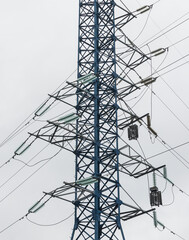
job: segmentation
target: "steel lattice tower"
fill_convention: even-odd
[[[127,104],[124,98],[139,88],[133,81],[129,75],[131,72],[141,79],[141,85],[152,79],[142,79],[135,69],[140,65],[149,59],[124,33],[121,28],[136,16],[126,9],[120,8],[123,12],[122,16],[115,17],[115,7],[119,6],[115,4],[114,0],[79,0],[79,27],[78,50],[78,73],[77,80],[72,82],[67,81],[65,86],[53,94],[49,95],[49,99],[35,112],[35,118],[39,117],[45,113],[56,101],[62,102],[72,108],[73,112],[50,121],[44,126],[30,135],[22,145],[15,151],[15,155],[21,155],[36,139],[40,139],[72,152],[75,156],[75,181],[71,183],[64,182],[64,185],[44,195],[50,197],[45,203],[53,197],[68,201],[74,205],[75,209],[74,227],[72,233],[71,240],[85,240],[90,239],[95,240],[108,239],[112,240],[125,239],[121,224],[121,220],[125,221],[153,210],[145,211],[138,207],[129,205],[120,199],[120,191],[119,172],[137,178],[160,169],[165,166],[155,168],[129,145],[125,142],[123,147],[119,148],[118,143],[119,136],[118,129],[123,130],[136,122],[140,122],[144,117],[149,117],[148,113],[139,118]],[[124,46],[124,52],[116,53],[115,46],[117,42]],[[42,202],[44,197],[28,212],[35,212],[34,208],[39,209],[38,204]],[[65,196],[71,196],[75,188],[75,199],[65,199]],[[124,117],[118,120],[118,110],[123,111]],[[124,161],[120,163],[118,158],[121,153],[124,157]],[[144,7],[138,10],[143,12],[150,9],[150,7]],[[147,128],[154,134],[156,134],[149,123]],[[117,84],[123,83],[120,91],[117,90]],[[126,207],[126,211],[120,211],[122,206]],[[127,55],[127,59],[122,59],[122,54]],[[76,105],[73,102],[73,97],[77,99]],[[28,146],[24,147],[26,141]],[[67,193],[70,189],[71,193]]]
[[[85,94],[77,94],[77,115],[82,116],[82,120],[77,119],[77,132],[83,136],[91,139],[90,142],[85,139],[76,139],[76,181],[87,178],[92,176],[98,180],[94,185],[94,195],[89,194],[87,198],[83,200],[75,202],[75,224],[73,232],[72,239],[115,239],[117,229],[121,230],[120,217],[120,205],[121,203],[119,193],[118,148],[117,105],[116,76],[115,44],[114,1],[110,0],[102,1],[80,0],[80,8],[78,59],[78,78],[94,72],[95,80],[85,86]],[[109,169],[109,165],[114,166]],[[90,190],[93,191],[93,185]],[[74,232],[78,232],[76,236]]]

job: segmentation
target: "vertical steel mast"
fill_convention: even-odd
[[[79,0],[79,33],[78,56],[78,86],[82,80],[85,85],[83,89],[77,88],[77,114],[79,118],[77,121],[77,133],[84,137],[76,139],[76,177],[75,182],[86,178],[90,183],[91,179],[96,182],[87,186],[88,194],[80,200],[76,192],[75,201],[75,225],[73,230],[72,239],[117,239],[117,230],[121,230],[120,217],[120,205],[121,203],[119,194],[118,141],[117,112],[116,68],[115,49],[115,29],[114,10],[115,4],[113,0]],[[86,141],[85,137],[90,138],[92,141]]]

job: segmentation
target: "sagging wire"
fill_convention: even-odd
[[[60,153],[61,150],[62,152],[62,149],[59,150],[59,151],[52,156],[41,160],[35,163],[36,164],[31,164],[31,165],[26,163],[23,161],[14,157],[14,160],[19,162],[23,164],[28,167],[33,167],[45,161],[51,160],[52,159]]]
[[[167,86],[174,94],[184,105],[189,111],[189,107],[186,103],[175,91],[164,79],[161,74],[160,78],[163,80],[164,84],[168,85]],[[189,61],[188,62],[189,64]]]
[[[54,158],[62,149],[60,149],[57,153],[56,155],[52,156],[52,158],[48,160],[37,169],[23,181],[15,188],[10,192],[3,198],[0,201],[0,203],[4,201],[7,198],[13,193],[21,186],[33,176],[48,163],[50,162],[50,160]],[[10,181],[10,179],[11,179],[20,171],[27,166],[25,165],[17,171],[13,176],[10,176],[12,177],[7,180]],[[49,143],[43,148],[45,148],[51,143]],[[7,181],[2,185],[4,186],[7,182]],[[65,144],[67,145],[70,143]],[[40,150],[42,151],[45,149]],[[2,186],[1,184],[0,189]],[[32,160],[31,158],[30,161]]]
[[[131,106],[131,108],[134,108],[140,101],[145,95],[147,93],[148,89],[147,87],[145,90],[144,88],[144,91],[142,95],[134,104],[134,105]]]
[[[12,131],[12,133],[7,136],[0,144],[0,148],[2,147],[11,140],[13,139],[34,123],[34,120],[32,116],[33,116],[35,112],[43,106],[45,102],[49,100],[50,98],[48,97],[43,103],[39,105],[40,106],[36,108],[25,120],[21,122],[17,128],[16,126],[16,129]],[[69,79],[71,78],[69,77],[73,77],[72,76],[77,70],[76,68],[59,86],[51,93],[53,94]]]
[[[51,160],[46,161],[42,166],[41,166],[30,175],[23,181],[15,188],[4,197],[0,200],[0,204],[1,203],[6,199],[20,187],[33,176],[42,168]]]
[[[166,66],[158,70],[159,71],[155,70],[152,74],[152,75],[156,74],[169,67],[182,60],[189,56],[189,54],[187,54],[178,59],[172,62]],[[186,62],[185,63],[185,64],[189,62],[188,61]],[[181,66],[183,65],[178,65]],[[162,75],[165,73],[161,74]]]
[[[145,29],[148,23],[149,18],[153,7],[153,5],[151,5],[150,8],[148,15],[144,24],[144,25],[139,33],[132,41],[134,42],[141,36]]]
[[[163,204],[163,206],[168,206],[172,205],[175,201],[174,188],[173,184],[171,188],[173,198],[171,202],[166,204]]]
[[[181,189],[183,188],[181,188],[176,184],[168,179],[167,177],[166,179],[163,173],[162,174],[160,170],[157,170],[163,179],[164,177],[165,179],[165,180],[172,184],[175,188],[176,188],[183,194],[188,197],[189,197],[189,194],[185,191]],[[124,144],[128,145],[126,141],[120,136],[119,137],[123,142]],[[147,158],[145,159],[143,160],[145,160],[149,159]],[[176,155],[175,157],[177,157]]]
[[[189,164],[189,161],[188,161],[176,151],[158,135],[156,137],[159,142],[168,150],[170,150],[170,153],[174,156],[175,156],[177,160],[179,160],[188,170],[189,168],[184,162],[187,162],[185,163]],[[142,125],[148,130],[147,124],[143,121],[145,120],[142,120],[140,121],[144,123]]]
[[[0,166],[0,170],[2,168],[9,163],[10,163],[10,162],[12,159],[12,157],[10,158],[4,163]]]
[[[21,221],[27,216],[25,214],[24,216],[20,218],[5,228],[0,231],[0,235],[1,234],[16,224]]]
[[[153,36],[145,42],[146,43],[141,44],[140,48],[144,48],[143,47],[147,45],[145,44],[149,44],[156,40],[165,35],[169,32],[175,29],[189,20],[189,18],[186,19],[179,23],[173,27],[169,29],[165,32],[154,38],[153,37],[157,35],[172,25],[181,19],[185,16],[189,14],[189,12],[188,12],[181,17],[166,27],[167,28],[161,29],[161,31],[157,33],[157,34]],[[150,40],[151,39],[153,40]]]
[[[171,185],[172,201],[171,202],[166,204],[162,204],[162,206],[166,206],[164,207],[172,205],[175,201],[174,186],[175,185],[171,180],[167,178],[167,172],[166,167],[164,167],[164,171],[163,175],[159,170],[158,172],[162,175],[156,174],[158,177],[165,178],[163,179],[167,182],[165,182],[165,186],[163,190],[160,192],[164,193],[167,189],[167,183],[169,182]]]
[[[49,143],[44,147],[36,154],[28,161],[26,162],[24,166],[23,166],[19,169],[10,177],[2,184],[0,185],[0,189],[14,177],[23,169],[27,166],[25,165],[27,165],[34,159],[43,151],[51,144]],[[10,163],[10,160],[14,159],[14,155],[9,161]]]
[[[138,139],[137,138],[137,142],[140,148],[144,158],[146,161],[146,156],[142,147]],[[148,190],[149,196],[150,198],[150,183],[148,174],[147,175]],[[147,170],[147,165],[146,168]]]
[[[188,63],[189,63],[189,61],[188,61],[184,63],[162,74],[160,75],[162,76],[160,76],[164,82],[169,88],[179,99],[187,108],[188,109],[189,109],[188,105],[179,97],[181,96],[177,96],[179,95],[173,90],[169,84],[165,82],[165,81],[162,77],[164,75],[184,65]],[[181,42],[189,38],[189,36],[186,37],[178,41],[177,42],[170,45],[169,46],[168,48],[172,47]],[[170,25],[165,28],[164,30],[170,26],[184,17],[189,14],[189,12],[188,12],[181,17],[175,21]],[[175,49],[180,53],[177,48]],[[184,20],[181,24],[185,22]],[[178,26],[180,25],[179,23]],[[186,20],[188,20],[187,18]]]
[[[28,216],[29,215],[33,213],[35,213],[40,209],[52,198],[51,196],[46,200],[39,206],[38,205],[46,196],[45,194],[33,207],[28,210],[27,214],[26,214],[22,217],[15,221],[11,224],[9,225],[5,228],[0,231],[0,235],[1,234],[7,230],[12,227],[19,222],[25,219],[26,217],[26,221],[27,219],[30,223],[43,227],[49,227],[54,226],[60,224],[64,222],[73,216],[75,212],[72,213],[72,214],[58,222],[50,224],[45,224],[47,225],[37,223],[29,219]],[[34,212],[33,210],[34,208]]]
[[[189,127],[187,127],[187,125],[177,116],[165,102],[152,90],[150,89],[148,85],[146,85],[147,89],[148,87],[154,96],[155,95],[158,100],[168,109],[171,113],[183,126],[187,131],[189,131]]]
[[[130,99],[127,99],[127,102],[129,102],[140,97],[144,92],[146,89],[145,88],[140,92],[141,93],[136,96]]]
[[[174,155],[188,170],[189,168],[182,160],[184,160],[188,165],[189,163],[189,162],[177,152],[175,150],[171,150],[173,151],[170,151],[172,155]],[[171,146],[165,142],[162,138],[157,135],[156,137],[160,143],[168,149],[171,149]],[[126,101],[123,101],[131,112],[136,115],[133,110],[129,107],[129,105],[124,102]],[[147,125],[144,121],[143,119],[141,120],[144,124],[144,126],[148,126]],[[147,127],[146,127],[147,129],[149,128]],[[167,145],[168,147],[165,146]],[[177,157],[179,156],[180,158]]]
[[[170,111],[168,112],[172,112],[171,113],[180,123],[187,131],[189,131],[189,127],[177,116],[165,102],[153,91],[152,90],[153,95],[157,97],[156,98]]]
[[[189,38],[189,36],[187,36],[174,43],[170,45],[169,44],[169,48],[174,46],[180,43]]]
[[[163,194],[166,190],[167,188],[167,182],[168,184],[167,178],[165,182],[165,186],[164,189],[162,191]]]
[[[13,226],[17,223],[22,220],[30,214],[32,213],[29,209],[27,213],[28,214],[26,214],[22,217],[17,220],[2,230],[0,231],[0,235],[1,234]],[[37,202],[39,203],[44,199],[45,195]],[[50,198],[46,200],[44,204],[50,200]]]
[[[25,163],[21,160],[15,158],[16,155],[21,155],[21,152],[20,154],[16,154],[16,150],[14,155],[15,156],[13,156],[9,159],[3,164],[0,166],[0,169],[4,167],[6,165],[11,162],[12,158],[13,159],[17,161],[19,161],[28,166],[29,166],[31,165],[29,165],[26,163]],[[67,110],[67,111],[63,113],[58,115],[59,116],[54,117],[51,119],[48,120],[53,120],[59,117],[60,116],[62,116],[62,114],[65,114],[72,110],[73,109],[71,109]],[[27,142],[27,140],[32,136],[29,136],[21,146],[26,142]],[[31,147],[29,146],[32,144],[29,144],[27,148],[25,150],[23,151],[27,150],[28,147]],[[41,160],[39,163],[43,161],[44,161],[46,160]],[[36,164],[32,165],[31,166],[35,166]],[[41,120],[37,120],[35,121],[39,121]],[[36,139],[35,137],[34,142]],[[43,121],[46,122],[46,120]],[[54,105],[53,107],[55,107]]]
[[[189,63],[189,61],[187,61],[183,63],[165,72],[160,75],[161,76],[163,76],[181,67]]]
[[[173,186],[171,187],[175,187],[178,191],[179,189],[179,193],[180,192],[186,196],[189,197],[189,194],[178,186],[178,185],[174,183],[176,182],[174,182],[169,179],[159,170],[157,170],[159,174],[157,174],[158,176],[164,178],[168,184],[168,182]],[[166,190],[165,188],[164,192]]]
[[[162,65],[166,58],[168,54],[168,51],[166,51],[166,55],[164,59],[160,65],[159,64],[158,68],[154,69],[154,72],[158,73],[158,77],[156,78],[159,78],[160,77],[167,86],[174,94],[185,106],[189,111],[189,107],[185,102],[173,89],[162,77],[164,74],[161,74],[161,76],[158,72],[161,70],[157,71],[160,66]],[[181,66],[186,65],[184,64],[189,63],[189,61],[186,62],[176,67],[171,70],[170,70],[167,72],[166,73],[170,72],[176,69]],[[175,61],[174,63],[181,60],[187,56],[187,55]],[[170,64],[167,66],[166,66],[167,68]],[[169,48],[170,47],[166,48],[169,49]],[[171,64],[173,64],[172,62]]]
[[[187,240],[184,238],[180,235],[176,233],[166,226],[164,225],[163,224],[164,228],[165,229],[171,233],[172,234],[183,240]],[[142,208],[140,206],[128,192],[129,191],[127,191],[122,187],[124,186],[120,186],[122,189],[127,195],[128,196],[129,196],[134,203],[142,210]],[[149,213],[146,213],[147,215],[153,219],[155,218]]]
[[[146,158],[146,160],[156,157],[165,153],[170,152],[170,151],[181,147],[185,145],[189,144],[189,142],[184,142],[186,143],[183,143],[174,147],[173,147],[168,150],[166,150],[162,152],[156,154]]]
[[[26,219],[31,223],[38,226],[43,227],[50,227],[58,225],[64,222],[69,219],[73,216],[75,212],[74,212],[67,217],[55,223],[49,224],[40,224],[35,222],[28,218],[28,216],[26,216]]]

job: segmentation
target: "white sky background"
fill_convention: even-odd
[[[0,130],[0,138],[1,142],[32,112],[47,98],[47,94],[53,92],[77,67],[78,1],[40,0],[27,1],[23,0],[0,0],[0,7]],[[27,211],[42,195],[42,191],[49,191],[61,185],[63,181],[72,181],[74,176],[74,156],[62,151],[58,156],[49,163],[17,190],[3,201],[1,200],[41,165],[33,168],[26,168],[4,186],[1,185],[21,167],[20,163],[13,161],[0,170],[0,230],[4,228],[24,215]],[[163,0],[155,4],[145,29],[135,43],[139,45],[157,32],[188,12],[189,12],[189,2],[185,0],[180,1]],[[0,240],[15,239],[23,240],[44,239],[68,239],[71,234],[73,223],[73,217],[62,224],[52,227],[40,227],[33,225],[26,220],[20,222],[0,235]],[[162,104],[157,98],[153,97],[153,104],[152,125],[162,139],[172,146],[175,146],[188,141],[189,137],[188,131]],[[189,208],[189,198],[174,188],[175,200],[171,206],[157,208],[158,219],[173,231],[189,240],[188,216]],[[141,216],[123,224],[126,239],[133,240],[139,239],[170,240],[178,238],[166,230],[161,232],[154,228],[152,219],[147,216]],[[167,164],[169,178],[184,190],[189,193],[188,181],[189,177],[189,172],[172,154],[168,153],[152,159],[149,161],[156,166]],[[73,211],[73,207],[63,201],[54,199],[36,214],[29,217],[34,221],[43,224],[49,224],[57,222],[69,216]],[[189,129],[189,109],[169,90],[161,78],[153,86],[153,90],[171,109]],[[182,67],[162,77],[171,86],[187,105],[189,105],[188,93],[189,81],[188,63]],[[150,209],[148,197],[148,186],[146,177],[137,180],[133,180],[126,176],[121,176],[122,184],[141,206],[145,209]],[[189,23],[187,22],[165,36],[150,44],[150,48],[154,50],[160,47],[167,47],[189,35]],[[167,149],[157,142],[152,145],[147,131],[141,127],[139,140],[147,157]],[[27,130],[0,149],[0,165],[12,156],[14,151],[27,136]],[[169,49],[169,53],[162,67],[189,53],[188,47],[189,39],[186,40]],[[145,23],[148,12],[129,23],[126,33],[132,40],[139,34]],[[151,101],[150,90],[134,109],[140,115],[151,111]],[[144,5],[153,3],[146,0],[123,0],[130,10],[134,10]],[[27,161],[44,145],[43,141],[40,146],[36,145],[24,155],[23,160]],[[164,204],[172,202],[171,186],[169,184],[163,195]],[[39,160],[52,155],[59,149],[51,147],[37,159]],[[188,160],[189,144],[177,150],[180,154]],[[163,61],[164,55],[152,61],[154,69]],[[163,190],[166,182],[158,178],[158,187]],[[129,142],[142,154],[136,142]],[[127,196],[122,192],[122,199],[128,202]],[[143,71],[150,75],[150,66]],[[122,135],[127,142],[127,134]],[[148,52],[148,48],[143,48],[144,52]],[[130,103],[132,107],[137,99]],[[76,74],[70,79],[75,80]],[[152,175],[149,180],[152,184]],[[182,20],[187,19],[188,15]]]

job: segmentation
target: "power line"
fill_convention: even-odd
[[[37,169],[23,181],[15,188],[4,197],[0,200],[0,204],[2,202],[7,198],[13,193],[27,181],[33,176],[42,168],[48,163],[49,163],[49,161],[53,159],[62,149],[58,151],[57,154],[52,157],[48,160],[42,165]],[[5,183],[0,186],[0,188],[5,185],[8,181],[5,182]],[[10,178],[8,180],[12,179],[15,175],[15,174]],[[25,165],[20,169],[22,169],[27,165]]]
[[[168,33],[169,32],[175,29],[183,24],[189,20],[189,18],[188,18],[184,20],[173,27],[167,30],[167,31],[163,33],[151,40],[150,41],[148,40],[139,47],[143,48],[145,46],[147,45],[145,44],[149,44],[161,37]],[[183,15],[183,16],[172,23],[164,29],[159,32],[162,32],[163,31],[172,25],[176,22],[178,21],[185,16],[189,14],[189,12]]]
[[[164,228],[168,230],[171,234],[173,234],[179,238],[183,240],[187,240],[180,235],[176,233],[166,226],[164,224]],[[128,192],[121,186],[122,190],[127,194],[138,207],[142,210],[142,208],[140,206]],[[147,213],[149,217],[150,216],[153,220],[153,216],[149,213]]]
[[[67,217],[63,219],[62,220],[55,223],[49,224],[40,224],[35,222],[28,218],[28,216],[26,216],[26,219],[31,223],[38,226],[43,227],[50,227],[58,225],[64,222],[73,216],[75,212],[74,212]]]
[[[163,204],[163,206],[171,206],[175,201],[174,189],[173,186],[174,188],[173,184],[171,188],[173,198],[171,202],[167,204]]]
[[[27,164],[28,164],[34,159],[43,151],[49,146],[49,143],[44,147],[36,154],[23,166],[20,168],[11,176],[3,183],[0,185],[0,189],[14,177],[23,169],[25,168]]]
[[[144,25],[138,35],[134,38],[133,42],[135,42],[142,34],[146,27],[148,23],[149,18],[152,10],[152,8],[150,8],[150,10],[148,14],[145,22]]]
[[[184,238],[180,235],[176,233],[166,226],[164,224],[164,228],[170,232],[172,234],[183,240],[187,240]],[[147,213],[149,217],[150,216],[153,220],[153,216],[149,213]]]
[[[0,235],[1,234],[16,224],[22,220],[27,216],[25,214],[24,216],[14,222],[2,230],[0,231]]]
[[[165,69],[180,61],[189,56],[189,54],[185,54],[187,55],[183,56],[180,58],[174,61],[166,66],[162,68],[157,71],[153,72],[153,74],[151,75],[153,75],[160,72]],[[187,63],[186,61],[185,63]]]
[[[188,165],[189,163],[186,159],[173,149],[173,150],[170,151],[172,155],[174,155],[188,170],[189,168],[189,166],[188,166],[184,163],[185,161]],[[171,146],[164,141],[160,136],[157,136],[158,141],[165,147],[168,149],[171,149]],[[122,100],[126,106],[132,113],[134,115],[136,115],[134,111],[130,108],[128,104],[122,99]],[[142,119],[141,118],[141,122],[145,123],[142,125],[145,126],[145,127],[148,131],[148,128],[146,122]]]
[[[33,120],[35,119],[31,118],[36,111],[51,98],[49,97],[44,101],[43,102],[43,103],[39,105],[40,106],[36,108],[25,120],[21,122],[22,123],[18,125],[18,127],[14,128],[16,129],[12,131],[0,144],[0,148],[6,144],[8,142],[14,138],[22,132],[34,122]],[[51,93],[53,94],[68,80],[70,79],[77,70],[76,68],[59,86]]]
[[[49,160],[46,162],[36,170],[23,181],[15,188],[4,197],[0,200],[0,204],[1,203],[6,199],[20,187],[33,176],[42,168],[51,160]]]
[[[162,73],[161,76],[163,76],[181,67],[189,63],[189,61],[187,61],[177,66],[172,69],[167,71],[167,72]]]
[[[179,148],[185,145],[189,144],[189,142],[185,142],[185,143],[179,145],[171,148],[167,150],[156,154],[146,158],[146,160],[149,160],[150,159],[158,156],[171,151],[175,149]]]
[[[25,218],[31,223],[41,227],[48,227],[55,226],[64,222],[70,218],[74,215],[74,212],[67,217],[58,222],[50,224],[45,224],[47,225],[37,223],[29,219],[28,216],[30,213],[29,211],[27,214],[17,220],[11,224],[7,226],[7,227],[0,231],[0,235],[1,234],[7,230],[12,227],[19,222],[25,219],[23,218]]]
[[[33,167],[41,163],[42,162],[50,160],[56,156],[60,153],[61,150],[62,152],[62,149],[60,149],[60,150],[52,156],[48,158],[43,159],[39,161],[34,164],[30,165],[19,159],[16,159],[14,156],[14,160],[15,160],[22,163],[23,164],[28,167]]]
[[[187,36],[174,43],[168,46],[168,48],[172,47],[180,43],[189,38],[189,36]]]
[[[181,124],[188,132],[189,130],[189,129],[185,123],[177,116],[165,102],[153,91],[152,92],[163,105],[169,110],[172,114]]]

